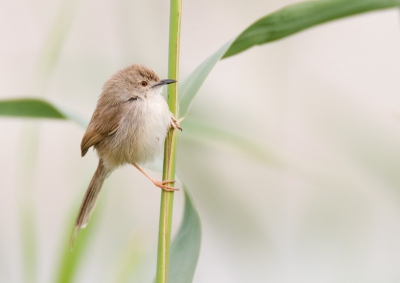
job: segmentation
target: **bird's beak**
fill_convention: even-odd
[[[169,79],[165,79],[163,80],[162,80],[158,83],[152,86],[152,88],[158,87],[169,84],[178,82],[175,80]]]

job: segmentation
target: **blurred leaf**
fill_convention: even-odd
[[[24,265],[25,270],[23,275],[25,280],[29,280],[29,282],[37,282],[37,263],[38,257],[36,241],[37,243],[37,233],[36,229],[37,225],[32,202],[30,198],[23,201],[23,205],[20,206],[21,211],[19,224],[20,222],[21,228],[22,246]]]
[[[25,99],[20,99],[0,100],[0,116],[26,117],[33,118],[45,118],[62,119],[66,119],[67,117],[63,115],[60,111],[48,102],[44,100],[31,98]]]
[[[35,210],[35,204],[33,201],[37,193],[35,186],[38,155],[38,127],[32,123],[26,123],[23,128],[18,160],[23,160],[25,161],[18,164],[18,176],[23,176],[23,178],[18,178],[15,184],[18,190],[23,191],[23,196],[18,204],[19,210],[19,222],[21,233],[20,243],[21,245],[24,265],[22,274],[23,274],[25,282],[37,282],[38,268],[39,250],[37,246],[37,224]]]
[[[71,29],[74,17],[79,1],[77,0],[63,0],[60,5],[54,18],[54,22],[50,26],[50,30],[47,36],[39,58],[37,68],[35,72],[35,82],[36,86],[34,87],[35,91],[40,91],[41,93],[49,81],[59,59],[62,49],[65,44],[68,34]]]
[[[192,101],[207,77],[213,68],[220,59],[230,57],[246,50],[253,46],[263,44],[277,40],[314,26],[327,22],[345,17],[370,11],[390,8],[395,7],[400,5],[400,0],[327,0],[325,1],[314,1],[297,3],[286,7],[264,17],[254,23],[245,30],[237,37],[224,45],[201,64],[186,78],[180,86],[179,113],[179,118],[185,118],[190,108]]]
[[[124,245],[122,254],[120,259],[115,260],[115,265],[111,270],[116,270],[116,274],[115,278],[112,282],[120,283],[131,282],[133,275],[141,268],[140,263],[144,260],[145,248],[147,241],[145,236],[135,234],[133,237],[129,238],[127,244]]]
[[[54,282],[61,283],[70,283],[75,282],[74,278],[77,272],[77,268],[84,254],[92,240],[96,234],[95,233],[102,209],[102,201],[99,201],[92,215],[89,223],[86,228],[80,230],[75,240],[73,248],[70,244],[71,231],[73,227],[67,225],[66,236],[63,243],[62,254],[60,262],[59,267],[58,273]],[[75,223],[76,215],[77,217],[78,206],[74,206],[74,209],[71,211],[68,223]]]
[[[74,111],[63,106],[57,106],[47,101],[42,99],[30,98],[22,98],[18,99],[0,100],[0,116],[20,117],[27,118],[41,118],[64,119],[68,119],[75,122],[84,127],[86,127],[89,121]]]
[[[192,282],[194,275],[200,251],[201,235],[201,225],[200,218],[195,208],[192,200],[184,184],[182,183],[185,195],[185,204],[184,215],[181,226],[171,246],[170,262],[168,282],[179,283],[188,283]]]
[[[183,126],[184,130],[181,135],[181,139],[193,140],[197,142],[201,141],[210,142],[221,142],[224,146],[228,145],[232,146],[241,152],[257,160],[277,166],[284,163],[277,150],[269,150],[265,148],[265,145],[258,144],[251,139],[247,139],[240,135],[230,132],[223,128],[218,127],[214,124],[206,123],[203,121],[192,119],[185,119]]]

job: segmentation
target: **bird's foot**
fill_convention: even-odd
[[[153,180],[153,183],[158,187],[166,191],[172,192],[178,190],[180,189],[171,186],[165,185],[167,184],[176,182],[173,180],[157,181]]]
[[[182,131],[182,128],[180,126],[180,122],[182,121],[175,119],[177,118],[173,117],[171,119],[171,128],[177,129],[181,131]]]

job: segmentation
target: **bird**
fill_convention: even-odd
[[[116,72],[104,85],[95,109],[81,143],[81,152],[82,158],[92,146],[96,150],[99,160],[98,165],[85,194],[80,207],[71,238],[72,247],[79,230],[86,226],[95,207],[103,182],[115,169],[128,163],[135,167],[154,183],[158,187],[166,191],[174,191],[178,189],[167,184],[174,183],[174,180],[159,181],[152,179],[139,165],[153,161],[161,152],[165,139],[170,128],[182,130],[177,120],[170,111],[167,102],[161,94],[163,86],[178,82],[172,79],[162,79],[152,70],[142,65],[134,64]]]

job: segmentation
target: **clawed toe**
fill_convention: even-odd
[[[171,128],[175,128],[180,130],[181,132],[182,130],[182,128],[180,126],[180,121],[173,117],[172,116],[171,127]]]
[[[167,186],[166,184],[176,182],[174,181],[166,180],[161,182],[159,181],[155,181],[154,184],[158,187],[166,191],[172,192],[173,191],[179,190],[180,189],[171,186]]]
[[[149,179],[158,187],[166,191],[170,191],[169,192],[178,190],[180,190],[176,188],[171,186],[166,185],[166,184],[175,183],[175,181],[173,180],[171,180],[157,181],[152,178],[144,171],[135,163],[132,163],[133,167],[134,166]]]

